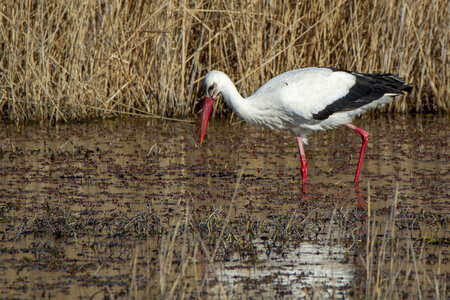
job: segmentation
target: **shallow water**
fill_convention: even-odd
[[[218,264],[215,275],[224,287],[222,292],[217,286],[215,295],[219,296],[220,292],[228,297],[235,298],[242,294],[250,295],[257,297],[271,298],[282,295],[287,295],[295,299],[307,297],[305,290],[309,287],[320,287],[321,298],[332,295],[338,298],[345,297],[345,290],[352,285],[355,275],[355,265],[347,261],[348,249],[338,245],[328,246],[307,242],[301,243],[296,249],[290,249],[286,255],[270,257],[263,250],[262,242],[256,245],[256,249],[262,251],[259,258],[266,263],[243,266],[242,261],[239,257],[223,264]],[[250,277],[254,286],[247,282]],[[253,289],[253,293],[249,292],[249,287]]]
[[[116,213],[130,216],[137,212],[152,209],[163,215],[177,209],[180,201],[191,202],[194,207],[228,207],[233,195],[238,173],[242,172],[239,189],[233,202],[232,218],[240,218],[244,212],[262,220],[271,212],[288,215],[294,210],[318,211],[339,208],[356,208],[359,200],[366,204],[370,190],[371,208],[379,210],[389,207],[398,184],[398,210],[444,214],[450,211],[449,117],[430,116],[400,117],[355,120],[356,125],[371,133],[360,177],[359,192],[352,183],[360,147],[360,136],[347,128],[311,134],[306,151],[309,169],[307,186],[302,189],[299,169],[300,165],[295,138],[288,132],[274,132],[239,122],[235,124],[211,120],[203,145],[199,145],[199,124],[137,119],[85,123],[52,127],[0,125],[0,192],[2,221],[0,225],[2,258],[0,269],[0,297],[31,295],[51,298],[62,293],[75,297],[90,297],[102,290],[92,283],[88,286],[82,282],[87,278],[101,274],[125,290],[127,285],[120,282],[129,277],[131,254],[114,254],[102,236],[74,239],[27,236],[20,220],[25,217],[29,219],[54,207],[76,213],[86,210],[104,211],[105,216]],[[293,297],[301,296],[305,287],[322,284],[328,294],[337,289],[342,297],[355,274],[361,267],[351,261],[340,259],[340,255],[348,250],[347,246],[336,244],[326,247],[317,243],[304,242],[295,249],[288,250],[284,257],[258,257],[266,263],[251,268],[238,259],[217,265],[217,274],[210,274],[224,287],[222,292],[235,296],[233,289],[244,289],[240,284],[250,278],[259,284],[275,276],[278,280],[267,283],[266,296],[280,295],[278,283]],[[74,267],[53,268],[27,263],[37,244],[41,248],[58,249]],[[421,228],[417,234],[448,237],[448,227],[435,226]],[[111,251],[107,262],[99,262],[98,256],[107,255]],[[445,244],[438,252],[449,253]],[[114,239],[114,243],[128,243]],[[113,283],[110,289],[118,291]],[[41,295],[43,286],[47,292]],[[98,241],[98,248],[92,247]]]

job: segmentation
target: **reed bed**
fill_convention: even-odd
[[[3,1],[0,5],[0,109],[2,118],[17,122],[35,120],[55,122],[126,115],[140,115],[154,117],[187,118],[199,112],[201,97],[200,84],[203,76],[211,69],[219,69],[229,74],[243,95],[248,95],[271,77],[291,69],[309,66],[330,66],[366,72],[390,72],[398,74],[416,87],[410,96],[399,98],[388,110],[392,112],[450,112],[449,30],[449,7],[446,0],[426,1],[363,1],[323,0],[298,2],[261,0],[248,2],[166,0],[138,1],[27,0],[23,1]],[[220,101],[215,112],[229,112]]]

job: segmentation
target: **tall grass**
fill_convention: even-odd
[[[265,266],[265,262],[269,271],[276,267],[260,257],[275,247],[273,256],[282,256],[304,242],[310,241],[310,234],[316,230],[324,234],[328,230],[327,239],[329,244],[347,242],[348,249],[355,248],[359,259],[355,257],[357,275],[351,285],[343,293],[344,297],[356,299],[446,299],[448,292],[447,282],[445,246],[441,246],[438,255],[429,237],[421,236],[424,228],[431,225],[428,221],[415,218],[424,213],[414,214],[411,210],[401,211],[397,206],[401,201],[397,185],[389,209],[373,209],[371,201],[370,186],[368,186],[368,207],[361,220],[355,223],[356,210],[344,210],[335,215],[336,209],[324,219],[312,211],[300,221],[295,214],[283,220],[287,222],[274,226],[280,219],[273,215],[250,230],[248,221],[256,216],[250,215],[248,220],[236,227],[236,222],[230,215],[243,172],[240,172],[228,210],[202,211],[205,215],[198,218],[187,203],[178,202],[179,210],[185,205],[184,216],[172,219],[167,229],[158,241],[159,247],[159,251],[155,251],[158,245],[150,240],[148,248],[150,253],[158,252],[158,264],[147,262],[148,270],[139,272],[146,274],[146,288],[141,298],[154,299],[215,298],[227,298],[227,289],[229,298],[247,299],[257,294],[265,295],[277,281],[277,277],[266,276],[265,281],[253,286],[249,283],[258,278],[250,271],[242,279],[244,288],[235,286],[236,282],[232,283],[220,280],[215,271],[227,269],[223,264],[233,256],[226,252],[238,251],[235,246],[261,237],[269,230],[270,242],[265,243],[258,251],[254,251],[254,244],[247,248],[248,254],[233,260],[234,269],[253,269],[256,265]],[[323,299],[320,283],[311,286],[305,284],[306,299]],[[138,294],[136,272],[133,268],[129,291]],[[300,274],[304,272],[303,266],[299,264],[297,272]],[[330,299],[341,298],[333,294],[328,294]],[[331,230],[339,232],[332,238]],[[329,224],[315,222],[321,219]],[[137,255],[131,262],[136,265]],[[221,258],[215,255],[221,251]],[[438,243],[446,242],[441,239]],[[411,217],[416,220],[411,222]]]
[[[200,83],[207,70],[220,69],[229,74],[244,95],[248,95],[269,78],[290,69],[309,66],[331,66],[366,72],[392,72],[404,77],[416,87],[411,96],[399,98],[388,110],[396,112],[419,111],[450,111],[449,31],[449,8],[446,0],[426,1],[405,0],[401,1],[380,0],[375,2],[358,0],[274,1],[263,0],[248,2],[167,0],[139,1],[26,0],[22,1],[3,1],[0,5],[0,115],[12,121],[35,120],[64,121],[76,119],[107,117],[123,114],[174,117],[192,116],[199,111]],[[217,109],[224,112],[223,103],[219,103]]]
[[[396,220],[398,199],[398,183],[397,185],[394,198],[390,206],[389,218],[376,216],[371,212],[370,201],[370,193],[368,199],[368,217],[365,250],[361,258],[366,272],[364,295],[366,299],[397,299],[401,298],[430,299],[444,299],[448,289],[446,284],[448,275],[443,270],[444,258],[441,251],[437,257],[427,245],[426,238],[412,238],[417,230],[412,228],[419,225],[407,222],[405,228],[399,229],[399,224]],[[436,261],[430,264],[430,257]]]

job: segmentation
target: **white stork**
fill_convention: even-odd
[[[412,86],[405,84],[404,80],[388,73],[368,74],[353,72],[341,69],[320,67],[312,67],[286,72],[275,77],[263,85],[253,94],[247,98],[243,98],[227,75],[219,71],[211,71],[205,77],[202,85],[205,96],[203,107],[200,143],[202,144],[215,99],[221,94],[226,102],[234,111],[237,115],[248,122],[264,126],[275,130],[288,129],[295,135],[300,153],[302,182],[306,183],[308,169],[303,144],[307,142],[307,137],[312,131],[330,129],[343,125],[359,133],[362,137],[362,144],[354,182],[357,184],[369,133],[349,123],[355,117],[370,109],[390,103],[394,96],[403,94],[412,90]]]

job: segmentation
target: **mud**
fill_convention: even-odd
[[[441,274],[448,274],[450,190],[449,118],[440,116],[401,116],[359,119],[354,124],[371,133],[357,190],[352,182],[359,153],[360,136],[346,128],[311,134],[306,151],[309,169],[307,186],[302,189],[296,143],[290,132],[275,132],[241,123],[231,124],[225,121],[211,120],[203,145],[199,145],[199,124],[137,119],[95,122],[52,127],[0,125],[0,298],[40,297],[45,298],[118,298],[136,294],[150,297],[164,293],[158,281],[163,236],[175,225],[170,220],[192,214],[191,225],[208,244],[196,247],[212,251],[222,227],[202,229],[216,213],[221,224],[229,222],[223,237],[237,236],[252,223],[256,234],[242,235],[240,243],[226,241],[233,251],[219,251],[215,263],[207,267],[197,264],[207,286],[196,287],[199,297],[226,295],[237,297],[256,295],[297,298],[318,286],[325,296],[345,297],[364,288],[358,279],[365,272],[355,240],[363,243],[368,204],[381,225],[388,216],[397,189],[397,226],[407,226],[414,241],[427,241],[425,252],[430,261],[424,268],[432,271],[438,262]],[[264,226],[281,224],[278,229],[264,232]],[[299,230],[287,233],[283,231],[287,224]]]

